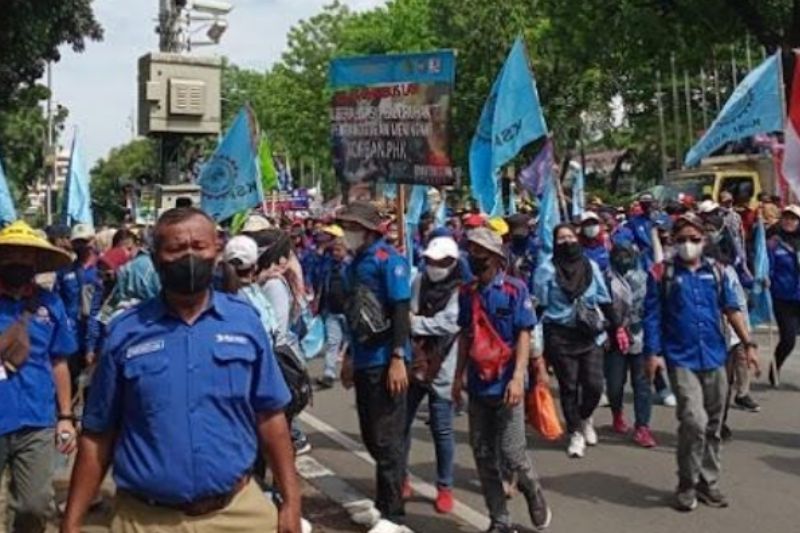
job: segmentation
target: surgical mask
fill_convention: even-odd
[[[690,241],[684,242],[677,245],[677,250],[678,254],[683,261],[690,262],[695,260],[701,256],[703,248],[703,243],[696,243]]]
[[[600,231],[600,227],[597,223],[583,227],[583,233],[587,238],[594,239],[599,235]]]
[[[426,265],[426,271],[427,275],[430,280],[435,283],[442,281],[448,277],[453,270],[455,264],[448,267],[439,267],[430,265]]]
[[[162,262],[158,264],[158,271],[161,282],[165,290],[186,295],[196,294],[208,290],[212,284],[215,264],[215,260],[205,258],[189,253],[174,261]]]
[[[13,264],[8,264],[0,267],[0,282],[5,286],[11,289],[17,289],[27,284],[33,280],[35,273],[33,267],[29,265]]]
[[[363,231],[344,231],[343,239],[346,246],[349,250],[354,251],[360,249],[363,245],[365,241],[365,236]]]

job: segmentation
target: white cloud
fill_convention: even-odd
[[[68,48],[62,49],[62,60],[53,67],[54,99],[69,108],[68,131],[78,125],[86,158],[92,164],[110,149],[131,140],[131,120],[135,121],[137,90],[137,59],[148,52],[158,50],[158,37],[154,32],[159,0],[94,0],[93,5],[97,19],[104,28],[105,37],[101,43],[89,42],[84,53],[76,54]],[[229,27],[219,46],[198,50],[203,54],[225,55],[237,64],[253,68],[266,69],[278,59],[286,44],[286,36],[290,28],[300,20],[308,18],[319,12],[330,0],[232,0],[235,7],[228,17]],[[353,10],[366,9],[383,4],[385,0],[343,0]]]

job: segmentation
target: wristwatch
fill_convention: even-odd
[[[73,422],[77,421],[76,420],[76,416],[74,414],[68,413],[70,414],[59,414],[57,418],[59,422],[60,421],[64,421],[67,420]]]

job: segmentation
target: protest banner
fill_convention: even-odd
[[[334,59],[330,66],[330,79],[333,92],[331,118],[332,152],[337,179],[346,184],[375,181],[436,186],[453,185],[454,173],[449,152],[448,128],[450,103],[455,74],[455,59],[452,50],[425,53],[367,56]]]

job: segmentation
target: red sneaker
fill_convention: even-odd
[[[438,513],[445,514],[452,512],[454,505],[454,499],[452,489],[441,487],[437,491],[437,497],[435,503],[435,508]]]
[[[614,432],[620,434],[626,434],[630,431],[630,427],[622,411],[613,414],[613,420],[612,427]]]
[[[657,444],[648,426],[641,426],[636,428],[633,438],[634,442],[645,448],[651,448],[657,446]]]
[[[405,500],[409,499],[413,496],[413,491],[408,477],[404,478],[404,479],[401,491],[401,497]]]

